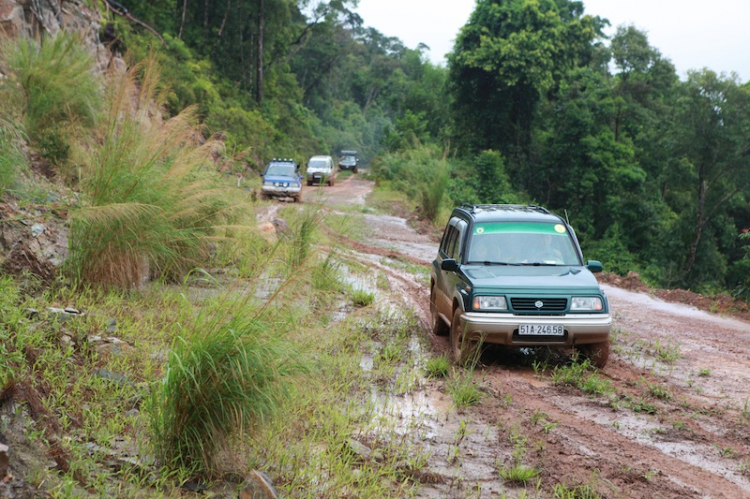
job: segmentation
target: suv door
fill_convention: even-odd
[[[457,217],[452,217],[448,224],[441,243],[436,261],[435,276],[435,305],[439,313],[450,323],[453,313],[453,291],[456,287],[462,281],[455,271],[441,270],[443,260],[454,259],[460,265],[464,257],[463,253],[465,236],[468,224],[463,220]]]

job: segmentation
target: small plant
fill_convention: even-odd
[[[703,368],[699,370],[698,375],[702,377],[706,377],[710,376],[711,372],[711,370],[707,368]]]
[[[745,421],[750,421],[750,399],[746,398],[746,399],[742,408],[740,411],[740,418]]]
[[[649,396],[663,400],[671,400],[671,394],[668,389],[660,385],[656,384],[647,384],[647,389]]]
[[[746,476],[750,474],[750,458],[747,458],[742,461],[741,461],[739,466],[738,469],[739,473]]]
[[[508,467],[509,466],[499,467],[498,472],[505,482],[514,484],[525,485],[540,475],[540,471],[536,468],[518,464]]]
[[[454,372],[452,377],[449,379],[447,389],[452,399],[455,406],[459,408],[464,408],[478,404],[481,399],[481,392],[474,382],[471,370],[470,371]]]
[[[397,362],[402,359],[402,348],[394,343],[387,343],[381,350],[378,356],[380,361],[386,364],[392,364]]]
[[[600,499],[602,496],[596,491],[592,485],[588,484],[577,485],[573,487],[562,484],[556,484],[553,490],[553,499]]]
[[[541,376],[549,367],[549,364],[547,360],[542,361],[538,360],[534,360],[532,363],[532,367],[534,371],[534,372],[537,376]]]
[[[690,429],[688,425],[683,421],[679,420],[675,421],[674,421],[672,425],[675,430],[682,431],[690,431]]]
[[[542,426],[542,430],[543,430],[545,434],[547,434],[551,431],[555,429],[558,424],[559,423],[551,422],[545,422]]]
[[[647,402],[641,398],[637,399],[626,395],[624,405],[630,409],[635,412],[643,412],[649,414],[657,414],[657,409],[655,405]]]
[[[672,364],[676,362],[680,357],[680,349],[679,345],[675,344],[669,344],[663,345],[658,338],[656,339],[653,345],[654,355],[660,360],[668,364]]]
[[[551,375],[554,385],[572,386],[592,395],[598,395],[607,393],[612,390],[609,382],[598,375],[588,359],[580,363],[573,363],[567,366],[556,366]]]
[[[314,290],[321,291],[342,291],[343,287],[340,280],[340,267],[331,253],[323,261],[314,267],[311,272],[311,283]]]
[[[730,446],[724,447],[722,447],[716,446],[720,456],[724,458],[733,458],[736,456],[736,452],[734,448]]]
[[[427,377],[434,378],[443,378],[447,376],[450,370],[451,364],[450,360],[444,355],[439,356],[431,358],[427,361],[425,369]]]
[[[386,274],[382,272],[380,272],[377,277],[376,284],[377,288],[382,290],[386,290],[390,289],[390,285]]]
[[[365,307],[370,305],[374,302],[375,294],[360,289],[356,289],[352,291],[351,299],[353,303],[358,306]]]

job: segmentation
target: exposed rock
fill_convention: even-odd
[[[29,271],[45,280],[51,280],[56,276],[61,265],[68,253],[67,229],[61,224],[52,225],[34,221],[35,216],[22,210],[15,206],[6,204],[0,204],[0,215],[7,223],[0,224],[0,269],[11,274],[18,274]],[[31,221],[22,220],[24,216],[28,216]]]
[[[368,461],[373,457],[373,452],[370,448],[358,441],[353,439],[349,439],[347,443],[348,449],[350,451],[356,456],[364,461]]]
[[[119,386],[136,386],[136,383],[124,376],[120,374],[114,373],[105,369],[101,368],[94,371],[94,373],[105,379],[112,381]]]
[[[116,319],[112,318],[111,318],[109,319],[108,319],[105,325],[106,327],[106,332],[112,334],[116,332],[117,332],[117,323]]]
[[[275,229],[277,236],[287,236],[291,233],[291,229],[285,219],[276,218],[271,221]]]
[[[62,322],[66,322],[72,319],[81,315],[80,312],[74,309],[62,309],[54,307],[47,307],[47,310],[52,319],[56,319]]]

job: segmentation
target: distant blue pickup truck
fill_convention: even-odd
[[[274,158],[267,166],[265,171],[262,176],[263,181],[261,193],[261,199],[278,198],[290,198],[296,202],[302,202],[302,177],[300,173],[299,165],[293,159],[280,159]]]

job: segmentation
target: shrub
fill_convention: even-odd
[[[181,468],[199,476],[212,476],[218,469],[218,456],[229,449],[228,445],[231,437],[274,414],[282,400],[290,393],[293,374],[306,371],[298,353],[292,350],[292,342],[285,340],[284,328],[253,317],[251,308],[243,302],[219,304],[224,309],[201,314],[189,330],[175,341],[164,378],[154,385],[146,406],[155,454],[161,463],[169,468]]]
[[[232,219],[225,191],[218,187],[218,177],[209,159],[221,146],[212,139],[199,146],[200,133],[194,108],[190,108],[160,124],[153,116],[153,104],[161,101],[158,70],[152,58],[132,68],[124,77],[110,83],[106,107],[106,117],[100,130],[101,142],[95,145],[82,172],[81,188],[89,203],[71,214],[69,271],[77,283],[98,283],[132,288],[151,274],[168,278],[178,277],[207,259],[209,242],[216,239],[215,229]],[[138,92],[135,84],[136,76],[139,80]],[[133,95],[139,98],[134,104]]]
[[[79,39],[65,31],[53,37],[44,37],[40,42],[26,38],[9,39],[0,45],[0,59],[11,75],[15,84],[8,87],[11,97],[23,108],[18,110],[24,115],[26,130],[31,140],[50,161],[61,162],[66,161],[68,152],[67,132],[81,126],[93,127],[102,97],[102,79],[95,69],[95,63],[90,53]]]

